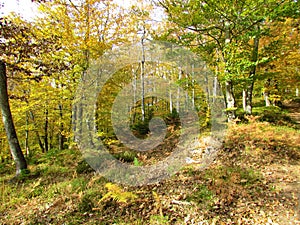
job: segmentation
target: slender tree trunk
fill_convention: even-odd
[[[41,148],[42,152],[45,152],[44,146],[42,142],[38,131],[36,127],[34,130],[34,131],[36,135],[36,137],[38,141],[39,147]],[[29,115],[34,124],[35,124],[35,120],[34,115],[31,110],[30,112],[29,110]]]
[[[178,114],[180,111],[180,99],[181,101],[180,96],[181,93],[180,92],[180,87],[178,87],[177,90],[176,105],[176,110]],[[182,68],[181,67],[178,75],[178,80],[180,80],[182,76],[183,70],[182,72]]]
[[[194,63],[192,66],[192,106],[194,109],[195,105],[195,85],[194,74],[195,76],[194,71]]]
[[[73,134],[73,139],[74,143],[76,140],[75,133],[77,128],[76,128],[77,112],[77,106],[75,103],[73,107],[72,110],[73,108],[71,115],[71,128],[70,133],[72,129],[73,131],[74,136]]]
[[[27,170],[27,163],[21,149],[17,136],[11,112],[8,98],[7,83],[6,71],[6,67],[4,62],[0,60],[0,104],[3,122],[7,137],[10,148],[11,153],[16,165],[16,175],[18,176],[21,172],[23,170]]]
[[[133,125],[136,121],[135,122],[136,118],[136,109],[135,105],[137,100],[136,101],[137,97],[136,99],[137,82],[137,78],[136,71],[135,71],[133,66],[132,65],[133,81],[133,102],[132,117],[132,123]]]
[[[271,104],[269,97],[269,93],[268,92],[264,92],[264,96],[265,104],[266,107],[269,107]]]
[[[48,121],[49,123],[48,118],[48,109],[46,109],[45,112],[45,117],[44,132],[44,146],[45,152],[48,152],[49,148],[48,141]]]
[[[63,150],[64,143],[64,139],[63,130],[64,129],[63,122],[63,113],[62,106],[63,105],[59,104],[59,111],[60,119],[60,123],[59,138],[58,136],[59,142],[59,150]]]
[[[171,87],[170,89],[169,94],[169,108],[171,114],[173,110],[173,108],[172,94],[172,92]]]
[[[54,147],[53,138],[54,140],[54,125],[53,123],[49,123],[49,120],[48,122],[48,149],[53,149]]]
[[[296,88],[296,97],[299,97],[299,90],[300,89]]]
[[[250,84],[248,84],[247,89],[246,88],[244,95],[245,93],[245,101],[244,99],[245,103],[245,107],[244,109],[246,113],[246,114],[251,115],[252,113],[252,99],[254,83],[254,82],[253,78],[250,82]]]
[[[194,109],[195,105],[195,89],[193,86],[192,91],[192,106]],[[193,82],[194,84],[194,79]]]
[[[269,98],[269,94],[270,84],[271,80],[269,79],[268,78],[266,82],[265,82],[263,94],[265,102],[265,106],[268,107],[271,105],[270,99]]]
[[[242,94],[242,98],[243,110],[246,111],[246,91],[247,90],[243,89]]]
[[[229,122],[235,119],[236,117],[236,112],[235,105],[236,107],[235,99],[233,91],[233,85],[231,80],[226,80],[225,83],[225,92],[226,104],[226,108],[228,120]]]
[[[141,92],[142,90],[141,97],[142,97],[141,102],[142,122],[143,121],[145,120],[145,86],[144,82],[145,72],[145,49],[144,45],[146,32],[145,27],[144,25],[143,27],[143,35],[141,40],[142,48],[142,53],[141,70]]]
[[[26,156],[30,155],[29,154],[29,128],[28,130],[29,122],[29,116],[27,111],[26,113],[26,121],[25,136],[25,144]]]

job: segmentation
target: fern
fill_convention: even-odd
[[[136,166],[142,166],[143,164],[141,161],[140,163],[136,157],[134,157],[133,165],[134,164]]]
[[[162,205],[160,197],[155,191],[152,192],[155,202],[154,204],[159,212],[161,217],[164,217],[162,209]]]
[[[111,198],[116,201],[118,202],[127,203],[131,201],[132,201],[137,198],[137,196],[131,192],[126,192],[121,189],[118,185],[110,183],[108,183],[104,186],[108,189],[108,193],[105,194],[99,201],[99,203],[107,199]]]

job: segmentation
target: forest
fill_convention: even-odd
[[[300,28],[300,4],[298,0],[151,0],[31,0],[30,4],[37,8],[36,14],[29,19],[16,12],[0,16],[0,110],[0,224],[200,224],[204,225],[241,224],[287,225],[300,223]],[[0,1],[0,11],[9,1]]]

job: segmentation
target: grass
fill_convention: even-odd
[[[197,185],[194,189],[195,191],[189,195],[188,196],[186,200],[189,201],[193,201],[202,207],[209,208],[213,205],[213,201],[215,197],[215,195],[206,185],[200,184],[201,185]]]

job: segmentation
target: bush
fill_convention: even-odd
[[[262,122],[268,122],[272,124],[277,125],[294,126],[295,124],[286,111],[276,106],[270,106],[268,107],[258,107],[253,109],[253,116],[258,116],[261,118],[257,119]]]
[[[134,162],[135,158],[137,157],[137,153],[135,152],[126,150],[126,151],[119,153],[115,154],[114,157],[119,160],[124,162],[128,162],[129,163]]]

